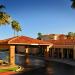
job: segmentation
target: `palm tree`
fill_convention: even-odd
[[[0,11],[6,7],[4,5],[0,5]]]
[[[75,8],[75,0],[71,0],[72,2],[72,3],[71,7],[74,8]]]
[[[14,20],[11,22],[12,29],[14,30],[14,37],[15,35],[15,30],[17,32],[17,36],[18,36],[18,32],[21,31],[22,31],[21,28],[20,24],[18,22]]]
[[[4,5],[0,5],[0,25],[4,25],[9,24],[10,20],[10,16],[5,12],[2,10],[6,7]]]
[[[18,25],[16,31],[17,31],[17,35],[18,37],[18,32],[23,30],[21,28],[21,27],[22,26]]]
[[[42,34],[43,33],[38,32],[38,36],[37,39],[41,40]]]

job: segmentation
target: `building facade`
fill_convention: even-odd
[[[52,58],[56,58],[69,59],[74,59],[75,61],[75,39],[71,37],[66,38],[68,37],[67,36],[63,34],[51,34],[47,35],[43,35],[41,39],[45,41],[49,42],[53,44],[53,46],[49,49],[48,56]],[[45,39],[45,37],[46,37],[46,38]],[[50,38],[51,37],[53,38]]]
[[[46,40],[44,42],[44,38],[43,40],[39,40],[35,39],[25,36],[17,36],[19,37],[15,37],[3,40],[0,40],[0,50],[8,50],[9,51],[9,55],[10,61],[9,60],[10,65],[15,65],[15,51],[17,50],[19,52],[25,53],[26,58],[31,52],[31,54],[35,54],[36,56],[36,53],[40,53],[37,55],[41,55],[46,58],[50,58],[65,59],[70,59],[75,60],[75,39],[62,39],[62,36],[61,39],[57,39],[56,41],[56,39]]]

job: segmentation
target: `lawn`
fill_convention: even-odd
[[[0,68],[0,72],[5,72],[12,71],[16,71],[17,67],[13,67],[13,68],[1,69]]]

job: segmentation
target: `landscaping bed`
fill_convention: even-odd
[[[8,71],[18,72],[23,71],[23,68],[21,66],[11,67],[8,66],[6,69],[6,67],[4,68],[0,68],[0,72],[10,72]]]
[[[13,67],[13,68],[1,69],[0,68],[0,72],[5,72],[12,71],[16,71],[17,69],[17,67]]]

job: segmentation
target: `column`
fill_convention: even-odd
[[[53,48],[52,53],[53,59],[55,56],[55,48]]]
[[[41,48],[41,55],[44,56],[44,50],[42,45]],[[39,49],[40,49],[40,48],[39,47]]]
[[[10,65],[15,65],[15,46],[11,45],[13,46],[10,46],[10,61],[9,59]]]
[[[59,49],[61,50],[61,58],[63,59],[64,58],[63,49],[64,48]]]
[[[49,48],[49,57],[51,57],[51,49],[53,48]]]
[[[42,45],[42,54],[44,57],[44,49]]]
[[[44,48],[44,56],[47,57],[48,57],[48,47]]]
[[[67,57],[69,60],[69,49],[67,47]]]
[[[52,48],[52,45],[47,46],[47,51],[46,52],[47,53],[47,57],[49,57],[49,50],[50,50],[50,48]],[[52,52],[50,51],[50,52]],[[51,54],[51,53],[50,54]]]
[[[57,58],[60,58],[60,52],[58,47],[56,52],[57,52],[56,56],[57,54]]]
[[[47,50],[46,54],[47,52],[47,57],[49,57],[49,48],[51,47],[47,46]]]
[[[52,47],[52,59],[54,55],[54,49]]]
[[[27,58],[29,54],[29,48],[26,48],[25,52],[26,56]]]
[[[73,52],[73,58],[75,61],[75,47],[74,45]]]

